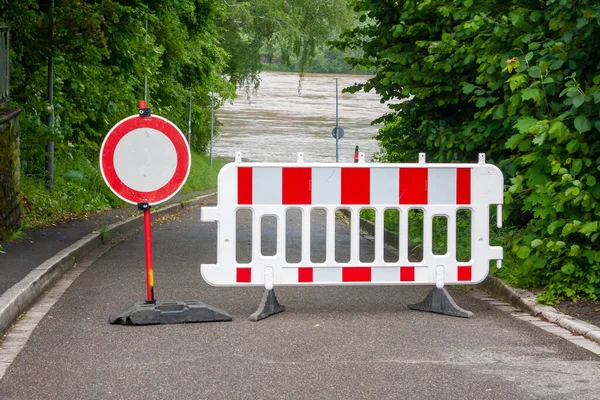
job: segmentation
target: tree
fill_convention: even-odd
[[[229,56],[229,62],[225,72],[230,76],[231,82],[239,86],[258,85],[261,60],[261,52],[279,53],[285,63],[289,63],[292,56],[298,59],[301,71],[305,71],[313,57],[318,46],[335,37],[352,22],[353,13],[348,4],[348,0],[230,0],[227,12],[227,17],[223,25],[224,31],[223,45]]]
[[[66,156],[76,152],[94,158],[104,134],[119,120],[135,112],[138,99],[143,98],[143,78],[148,75],[149,86],[148,95],[150,107],[157,113],[162,113],[181,127],[186,126],[189,94],[193,92],[193,149],[203,150],[208,142],[209,91],[219,91],[222,98],[233,98],[235,88],[220,75],[226,66],[227,55],[220,44],[221,34],[217,23],[225,18],[225,6],[219,0],[179,0],[175,2],[133,0],[63,0],[54,2],[54,40],[50,43],[48,36],[50,1],[21,0],[0,2],[1,21],[11,26],[12,36],[11,94],[14,104],[24,109],[21,115],[23,163],[25,174],[41,174],[44,168],[43,143],[50,139],[56,143],[58,152]],[[48,112],[47,93],[47,58],[52,53],[54,57],[54,77],[55,127],[51,132],[44,123]],[[148,33],[144,26],[148,20]]]
[[[355,86],[350,91],[375,89],[385,100],[401,100],[393,106],[394,112],[383,118],[385,125],[378,136],[388,161],[404,161],[415,158],[418,151],[427,151],[430,159],[438,161],[475,160],[475,153],[483,152],[503,169],[508,184],[506,213],[515,233],[507,235],[506,244],[518,261],[503,274],[529,287],[544,286],[547,290],[542,299],[552,302],[564,297],[594,299],[600,295],[600,250],[598,224],[600,217],[600,188],[596,183],[599,178],[600,146],[595,139],[600,129],[600,54],[595,50],[600,40],[600,3],[589,0],[567,1],[563,0],[523,1],[498,0],[483,2],[469,0],[441,1],[409,1],[357,0],[352,3],[364,24],[348,32],[336,45],[340,49],[361,49],[364,55],[347,60],[352,64],[376,69],[376,75],[365,84]]]

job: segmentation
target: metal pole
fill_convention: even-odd
[[[188,116],[188,144],[192,145],[191,144],[191,123],[192,103],[192,88],[190,87],[189,103]]]
[[[49,33],[48,31],[50,46],[50,54],[48,60],[48,91],[49,113],[47,119],[47,123],[51,136],[51,140],[48,141],[46,145],[46,186],[49,191],[53,191],[54,181],[54,143],[52,139],[54,132],[53,125],[54,127],[53,86],[53,35],[54,37],[53,27],[54,17],[53,19],[54,5],[54,0],[51,0],[50,5],[50,10],[49,17],[50,15]]]
[[[147,102],[147,77],[145,74],[144,79],[144,101]],[[145,39],[146,45],[148,42],[148,20],[146,17],[145,26]]]
[[[155,304],[154,289],[153,269],[152,260],[152,238],[151,219],[150,206],[146,204],[146,208],[144,210],[144,232],[145,244],[146,266],[147,295],[146,304]]]
[[[211,92],[211,124],[209,152],[209,165],[212,169],[213,149],[213,142],[214,122],[214,92]]]
[[[340,162],[339,161],[339,137],[338,116],[339,116],[338,109],[338,78],[335,78],[336,82],[336,136],[336,163]]]

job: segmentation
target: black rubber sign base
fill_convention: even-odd
[[[200,301],[178,301],[180,302],[157,303],[153,304],[148,302],[136,303],[116,313],[112,314],[109,318],[110,324],[135,325],[172,324],[182,323],[213,322],[231,321],[232,317],[228,313],[224,311],[206,304]]]

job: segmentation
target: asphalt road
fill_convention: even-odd
[[[216,223],[201,223],[199,209],[189,209],[153,229],[156,294],[158,301],[199,299],[228,311],[234,318],[233,322],[200,324],[141,326],[110,325],[107,321],[111,313],[145,297],[145,284],[143,235],[140,231],[104,254],[77,279],[36,328],[27,344],[0,383],[0,399],[385,399],[597,399],[600,392],[600,359],[591,353],[473,297],[465,290],[449,288],[458,305],[475,313],[474,319],[463,319],[407,310],[407,304],[421,301],[430,289],[426,287],[385,286],[369,287],[276,287],[277,298],[287,307],[285,312],[256,323],[246,319],[257,308],[262,288],[213,288],[202,282],[198,264],[215,262]]]
[[[136,206],[130,205],[120,208],[97,213],[90,213],[79,218],[63,221],[59,221],[49,226],[33,229],[29,229],[24,232],[26,237],[1,244],[5,252],[0,259],[0,294],[8,290],[34,269],[46,260],[77,241],[91,232],[123,220],[139,213]],[[208,194],[213,190],[179,194],[165,202],[163,206],[179,202],[201,194]]]

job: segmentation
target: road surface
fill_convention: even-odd
[[[261,296],[262,288],[217,288],[206,285],[200,277],[199,262],[215,263],[216,223],[200,223],[200,208],[192,208],[153,227],[156,296],[159,301],[199,299],[228,311],[234,318],[233,322],[200,324],[145,326],[109,325],[108,315],[145,298],[144,244],[142,231],[134,234],[105,252],[78,277],[40,322],[31,337],[0,382],[0,399],[409,399],[597,399],[600,392],[600,359],[594,354],[480,299],[481,292],[459,288],[449,289],[458,304],[476,315],[471,320],[407,310],[407,304],[421,301],[430,289],[426,287],[385,286],[369,287],[276,287],[277,298],[287,307],[285,312],[258,322],[250,322],[247,317],[255,311]]]

